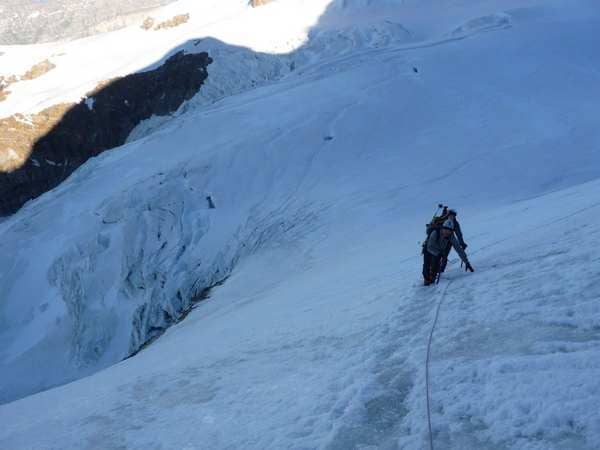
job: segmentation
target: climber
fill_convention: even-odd
[[[458,240],[454,235],[455,231],[455,224],[451,219],[447,219],[439,229],[434,229],[429,236],[425,244],[423,254],[424,258],[423,265],[423,271],[424,283],[426,286],[435,282],[438,275],[442,263],[445,256],[445,252],[448,247],[453,247],[465,265],[467,271],[474,272],[473,268],[469,261],[465,252]]]
[[[457,214],[454,209],[447,210],[446,220],[452,220],[454,227],[454,234],[463,250],[465,250],[468,246],[464,241],[464,240],[460,224],[456,218]],[[447,260],[450,252],[452,248],[452,245],[449,241],[443,254],[440,265],[439,272],[442,273],[444,272],[447,264]]]

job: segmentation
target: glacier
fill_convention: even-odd
[[[189,450],[222,448],[427,449],[425,350],[436,308],[441,312],[433,335],[430,374],[433,442],[436,448],[594,449],[600,445],[600,304],[597,216],[600,212],[599,56],[595,45],[600,27],[600,7],[583,0],[568,5],[555,1],[444,3],[436,2],[332,2],[298,49],[259,53],[253,75],[272,74],[252,85],[253,77],[233,79],[239,65],[248,67],[252,50],[228,49],[224,34],[210,44],[223,56],[214,63],[220,75],[170,119],[140,126],[128,144],[90,160],[62,184],[0,223],[0,402],[0,449],[180,448]],[[454,259],[438,287],[421,287],[419,246],[426,223],[439,200],[458,208],[476,273],[465,274]],[[298,20],[284,7],[304,1],[273,2],[250,13],[262,27],[265,17]],[[218,17],[225,29],[234,19]]]

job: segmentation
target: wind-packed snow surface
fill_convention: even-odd
[[[259,55],[286,64],[299,55],[298,66],[252,89],[249,84],[213,104],[195,98],[178,117],[148,134],[153,127],[140,128],[136,141],[90,161],[59,187],[0,224],[0,399],[13,402],[0,406],[0,449],[211,449],[232,448],[421,449],[429,447],[425,377],[427,344],[436,310],[441,307],[431,346],[430,383],[432,438],[436,449],[597,449],[600,445],[600,232],[597,225],[600,214],[600,55],[597,51],[600,11],[594,2],[395,2],[341,1],[328,4],[303,45],[284,54]],[[457,207],[476,273],[465,274],[454,259],[438,286],[423,288],[420,278],[420,246],[425,224],[438,200]],[[252,12],[286,18],[284,6],[305,3],[281,0]],[[204,289],[225,280],[182,321],[173,325]],[[116,363],[171,324],[166,333],[134,357]],[[356,39],[341,47],[334,31]],[[75,382],[32,395],[28,394],[78,378]],[[384,40],[363,39],[385,29]]]

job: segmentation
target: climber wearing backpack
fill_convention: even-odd
[[[454,222],[448,218],[443,224],[441,228],[434,229],[430,234],[425,244],[423,251],[424,260],[423,263],[423,271],[424,283],[426,286],[434,283],[440,270],[440,266],[446,250],[448,246],[453,247],[461,259],[465,264],[467,271],[475,272],[470,263],[464,250],[457,239],[454,235],[455,229]]]
[[[445,220],[452,220],[454,228],[453,232],[457,239],[462,249],[465,250],[469,246],[465,243],[460,225],[457,219],[457,213],[453,208],[447,211],[445,216]],[[447,260],[452,247],[451,243],[449,241],[447,247],[444,252],[441,260],[439,272],[442,273],[444,272],[447,264]]]

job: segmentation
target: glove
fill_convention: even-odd
[[[463,250],[466,250],[468,246],[466,243],[462,243],[462,246]]]
[[[467,261],[465,267],[465,271],[475,272],[474,271],[474,270],[470,263],[470,262]]]

